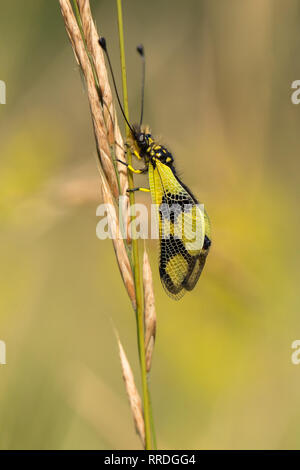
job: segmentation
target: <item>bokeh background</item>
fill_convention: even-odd
[[[300,448],[300,367],[291,363],[291,342],[300,337],[299,306],[299,210],[298,206],[300,106],[291,104],[291,82],[300,78],[300,0],[233,0],[141,1],[128,0],[124,2],[124,15],[131,119],[138,119],[141,69],[135,46],[143,42],[147,56],[145,120],[174,154],[181,176],[205,204],[212,221],[213,244],[203,276],[194,291],[177,303],[167,297],[159,282],[156,244],[148,244],[153,267],[158,321],[158,329],[151,383],[153,404],[159,447],[183,449]],[[120,278],[111,242],[96,239],[96,208],[100,200],[94,141],[86,94],[56,1],[1,2],[0,78],[7,84],[7,104],[0,106],[0,159],[1,255],[0,338],[7,344],[7,364],[0,366],[0,449],[122,449],[139,448],[122,380],[113,326],[117,327],[140,386],[136,346],[135,319]],[[119,85],[120,75],[115,2],[96,0],[91,2],[98,29],[108,39]]]

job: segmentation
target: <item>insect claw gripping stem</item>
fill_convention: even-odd
[[[140,169],[136,169],[134,168],[129,164],[121,160],[118,159],[114,160],[124,165],[132,172],[136,174],[140,174],[144,173],[148,171],[148,167],[147,167]]]
[[[140,161],[142,158],[138,152],[136,151],[138,150],[134,150],[133,153]]]
[[[132,149],[132,146],[128,143],[125,143],[124,146],[125,146],[124,153],[127,154],[128,150],[130,150],[131,148],[131,151],[140,161],[142,158],[136,149]]]

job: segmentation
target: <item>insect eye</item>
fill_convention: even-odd
[[[145,137],[145,135],[144,134],[140,134],[139,139],[140,142],[143,142]]]

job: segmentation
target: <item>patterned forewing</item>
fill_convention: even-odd
[[[177,299],[181,298],[184,294],[186,290],[191,290],[195,285],[199,277],[204,265],[202,255],[205,233],[205,215],[191,196],[174,175],[172,169],[158,160],[154,169],[150,163],[149,168],[149,179],[150,187],[153,203],[157,205],[158,209],[158,217],[160,241],[160,256],[159,265],[161,281],[166,291],[172,298]]]

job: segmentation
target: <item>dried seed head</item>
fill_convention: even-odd
[[[120,161],[126,162],[124,150],[124,145],[120,130],[118,125],[116,115],[116,111],[114,115],[115,117],[115,124],[114,128],[115,140],[115,156],[117,160],[122,160]],[[120,183],[121,194],[123,195],[127,195],[128,184],[127,169],[126,165],[124,165],[119,162],[117,162],[117,166],[119,175]]]
[[[135,384],[133,373],[129,363],[122,345],[118,336],[117,335],[118,344],[123,376],[124,381],[132,412],[135,425],[137,432],[141,439],[144,447],[145,445],[145,431],[143,414],[142,407],[142,402]]]
[[[107,209],[108,221],[110,229],[112,233],[112,240],[120,271],[126,288],[134,309],[136,308],[136,301],[134,284],[133,275],[128,256],[124,245],[124,241],[121,235],[119,223],[113,200],[112,194],[109,186],[100,168],[99,169],[103,199],[104,203],[107,204]]]
[[[155,302],[153,284],[152,273],[147,252],[144,248],[143,265],[143,275],[144,297],[144,311],[145,333],[145,344],[146,364],[147,372],[149,372],[151,368],[152,357],[154,349],[155,340],[156,332],[156,317]]]
[[[146,369],[148,373],[150,372],[152,363],[152,357],[154,349],[155,340],[155,336],[151,336],[147,346],[145,355],[146,363]]]
[[[82,21],[82,25],[87,44],[88,49],[92,57],[99,83],[103,105],[103,115],[107,131],[108,141],[110,146],[114,145],[114,149],[115,158],[120,160],[125,161],[123,140],[119,128],[116,114],[113,102],[111,89],[109,83],[105,62],[104,55],[101,47],[99,47],[99,36],[92,17],[89,0],[77,0]],[[117,165],[120,181],[121,194],[125,195],[128,187],[127,172],[126,166],[118,163]]]
[[[110,185],[113,195],[117,198],[119,193],[117,180],[112,160],[108,135],[100,101],[94,78],[92,67],[86,52],[79,28],[69,1],[65,0],[59,0],[63,17],[65,22],[66,29],[72,44],[75,55],[78,60],[86,80],[88,96],[90,105],[98,153],[100,161],[107,179]]]
[[[87,47],[93,60],[98,78],[102,99],[104,103],[103,110],[104,119],[106,124],[109,143],[111,145],[115,142],[114,133],[114,127],[113,123],[114,117],[114,108],[112,99],[112,95],[110,87],[103,53],[101,47],[99,47],[99,35],[97,32],[92,16],[89,0],[77,0],[81,18],[84,35],[86,39]]]

